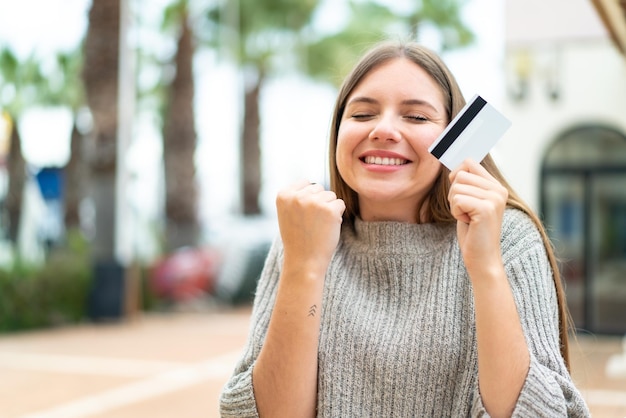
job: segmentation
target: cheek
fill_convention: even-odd
[[[433,128],[426,130],[415,136],[415,143],[417,148],[424,152],[429,154],[428,149],[435,141],[443,131],[443,128],[439,127],[433,127]]]
[[[349,164],[351,153],[347,148],[345,141],[343,141],[338,137],[335,156],[335,162],[338,170],[340,174],[344,177],[346,173],[345,172]]]
[[[346,122],[342,122],[339,127],[337,139],[338,144],[342,144],[345,147],[351,143],[355,141],[359,134],[358,126],[356,126],[348,121]]]
[[[441,134],[444,130],[444,128],[440,126],[435,126],[424,139],[427,147],[430,147]]]
[[[435,141],[443,131],[443,129],[438,127],[427,132],[423,132],[420,136],[416,138],[416,146],[414,147],[419,156],[421,169],[423,175],[434,178],[438,175],[441,168],[441,164],[437,158],[428,151],[429,148]]]
[[[336,159],[338,166],[342,161],[344,164],[351,159],[352,155],[357,144],[357,141],[355,141],[356,135],[355,136],[352,128],[341,125],[339,129],[337,137]]]

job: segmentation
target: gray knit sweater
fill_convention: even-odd
[[[478,389],[477,353],[472,289],[457,242],[455,225],[382,222],[367,223],[357,220],[353,229],[344,225],[339,244],[326,275],[319,342],[318,394],[317,415],[323,417],[487,417]],[[506,271],[512,288],[531,355],[530,369],[514,412],[515,417],[589,417],[586,405],[571,379],[560,356],[557,305],[551,271],[540,235],[531,220],[519,210],[507,209],[504,218],[501,244]],[[232,377],[224,387],[220,400],[222,417],[258,417],[253,390],[252,370],[264,340],[273,307],[282,260],[282,246],[278,240],[270,252],[257,289],[248,343]]]

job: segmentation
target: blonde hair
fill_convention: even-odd
[[[383,42],[373,48],[363,56],[345,79],[338,93],[331,125],[329,152],[330,180],[331,188],[346,205],[343,219],[352,225],[359,212],[358,194],[348,186],[339,173],[336,161],[336,152],[338,132],[349,95],[364,77],[375,68],[391,60],[401,58],[408,59],[426,71],[440,87],[445,101],[444,105],[449,121],[461,110],[465,103],[462,93],[454,77],[445,64],[436,53],[416,43],[390,42]],[[509,191],[507,206],[521,210],[531,218],[540,232],[552,270],[558,304],[559,316],[560,346],[561,354],[569,371],[569,352],[568,333],[570,321],[556,257],[550,240],[539,218],[512,188],[504,178],[489,154],[480,164]],[[457,221],[452,215],[447,197],[450,186],[449,171],[443,166],[427,197],[417,209],[419,221],[452,223]]]

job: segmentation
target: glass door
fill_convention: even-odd
[[[580,126],[566,132],[548,148],[542,165],[541,182],[541,211],[545,226],[555,248],[564,284],[569,308],[576,327],[602,333],[626,333],[626,135],[616,130],[604,126]]]
[[[590,236],[591,256],[590,275],[592,279],[590,288],[592,302],[590,308],[591,328],[600,332],[613,333],[622,333],[626,331],[626,173],[594,175],[590,185],[591,232]]]
[[[587,267],[585,261],[585,210],[584,206],[585,184],[583,175],[567,174],[554,174],[545,179],[544,188],[544,222],[549,236],[555,248],[565,289],[569,310],[577,327],[586,327],[585,321],[586,315],[585,307],[586,303],[586,276],[585,271]]]

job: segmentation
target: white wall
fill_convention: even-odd
[[[506,22],[506,40],[509,45],[534,43],[538,42],[543,43],[547,41],[554,42],[562,41],[571,43],[573,40],[606,38],[607,32],[590,0],[507,0],[505,16]]]
[[[507,5],[507,59],[512,62],[518,54],[527,54],[524,62],[529,72],[528,83],[528,92],[525,98],[518,102],[507,96],[502,110],[513,123],[510,129],[494,150],[494,155],[500,167],[513,186],[535,210],[539,208],[539,178],[541,165],[546,149],[561,133],[576,126],[594,124],[609,126],[626,133],[626,57],[620,55],[607,36],[595,28],[597,16],[587,15],[581,21],[580,16],[559,15],[552,10],[552,28],[546,29],[540,25],[549,23],[543,18],[533,25],[527,20],[533,17],[528,12],[536,0],[508,0]],[[548,9],[558,4],[566,11],[569,4],[573,10],[584,10],[583,1],[595,13],[588,0],[567,0],[566,5],[564,0],[543,0]],[[551,100],[547,93],[546,84],[551,74],[555,75],[560,94],[558,100]],[[514,66],[508,65],[506,77],[509,86],[517,79]],[[544,12],[540,9],[534,9],[535,15]],[[520,32],[525,24],[527,34]],[[571,28],[573,21],[579,32]],[[559,31],[558,25],[565,27]],[[540,36],[543,32],[544,40]]]

